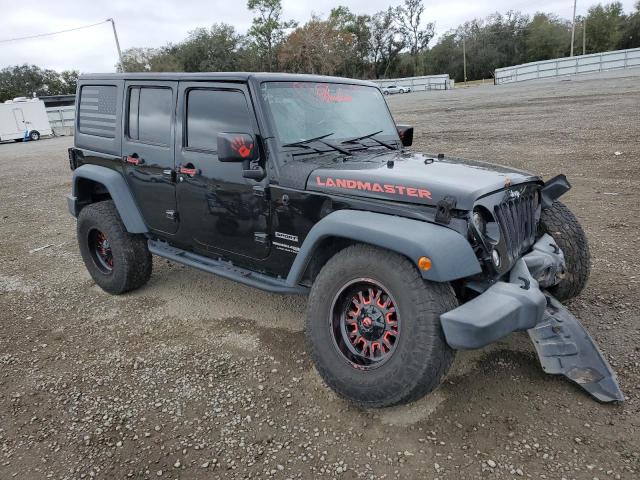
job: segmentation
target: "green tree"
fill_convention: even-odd
[[[370,59],[374,78],[386,77],[388,78],[393,71],[393,67],[397,63],[400,53],[406,46],[404,38],[396,22],[395,10],[390,7],[385,11],[381,11],[373,15],[369,23],[370,37],[369,41]]]
[[[222,23],[217,23],[208,29],[200,28],[190,32],[188,38],[170,50],[184,71],[190,72],[213,71],[236,71],[239,64],[238,54],[243,44],[243,37],[236,32],[233,26]]]
[[[272,71],[275,65],[274,61],[275,57],[274,53],[277,47],[284,39],[286,31],[296,26],[295,21],[287,21],[282,18],[282,9],[281,0],[248,0],[247,7],[258,16],[253,17],[252,25],[249,31],[249,35],[253,40],[255,46],[263,59],[268,71]]]
[[[617,48],[622,49],[636,48],[640,47],[640,0],[635,5],[636,11],[626,17],[622,28],[619,42]]]
[[[586,35],[586,44],[588,53],[596,53],[615,50],[621,42],[625,17],[624,18],[622,4],[619,2],[614,2],[603,6],[599,4],[588,9]]]
[[[549,15],[542,13],[537,13],[533,18],[527,28],[526,39],[526,61],[534,61],[558,58],[569,54],[571,31],[571,26],[568,22],[553,15]]]
[[[348,56],[343,59],[339,74],[350,77],[358,77],[363,78],[367,76],[369,68],[368,62],[371,32],[369,26],[372,18],[368,15],[357,15],[351,12],[348,7],[340,6],[333,9],[329,16],[329,22],[333,24],[336,29],[341,32],[350,34],[352,36],[351,51]]]
[[[30,97],[34,95],[39,96],[69,94],[74,94],[76,90],[78,71],[65,71],[61,73],[48,69],[41,69],[39,66],[23,64],[5,68],[0,71],[0,102],[22,96]]]
[[[435,33],[435,28],[434,23],[430,23],[422,24],[422,16],[424,12],[424,6],[422,0],[405,0],[403,5],[396,8],[396,16],[400,25],[400,30],[404,38],[405,43],[409,48],[410,54],[414,62],[414,68],[412,74],[419,75],[419,61],[421,54],[428,46]]]

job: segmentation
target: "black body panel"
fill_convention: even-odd
[[[540,179],[525,172],[484,163],[389,149],[379,144],[357,150],[350,157],[337,151],[293,157],[291,149],[283,150],[276,140],[260,91],[261,83],[267,81],[297,81],[346,83],[374,87],[372,83],[364,81],[307,75],[232,73],[207,74],[175,73],[127,73],[106,75],[82,75],[79,86],[99,84],[119,85],[116,139],[122,138],[122,148],[117,155],[94,154],[89,141],[76,146],[78,162],[99,165],[121,172],[125,176],[149,230],[148,236],[211,258],[224,258],[243,268],[282,278],[286,277],[305,238],[316,223],[333,211],[345,209],[375,212],[412,218],[422,222],[440,223],[467,238],[469,214],[479,199],[510,186],[542,184]],[[238,91],[245,97],[251,121],[240,133],[253,134],[260,154],[257,163],[266,170],[266,177],[259,181],[242,177],[242,163],[218,161],[215,148],[200,148],[189,145],[186,119],[188,115],[187,95],[193,90]],[[144,85],[171,88],[174,106],[169,143],[175,146],[165,153],[164,146],[132,140],[128,134],[130,88]],[[454,199],[445,221],[436,216],[439,202]],[[127,161],[127,156],[145,160],[137,165]]]

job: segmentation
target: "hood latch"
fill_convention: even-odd
[[[435,217],[435,221],[439,223],[445,224],[449,224],[451,219],[451,210],[456,208],[457,202],[456,197],[450,196],[446,196],[437,203],[437,211]]]

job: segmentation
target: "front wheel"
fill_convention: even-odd
[[[438,386],[452,363],[455,354],[445,341],[440,322],[440,315],[456,307],[456,300],[450,285],[424,281],[415,267],[404,257],[392,252],[374,247],[360,244],[346,248],[330,259],[318,275],[310,293],[306,326],[306,336],[311,356],[320,375],[329,386],[341,396],[363,407],[384,407],[411,402],[420,398]]]
[[[556,285],[548,289],[550,293],[562,302],[578,296],[586,285],[590,272],[590,252],[587,238],[578,220],[568,207],[559,201],[554,201],[551,207],[542,210],[539,226],[539,235],[547,233],[551,235],[563,252],[565,257],[566,268],[565,277]]]

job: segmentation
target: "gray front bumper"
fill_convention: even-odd
[[[441,316],[441,322],[447,342],[455,349],[465,349],[480,348],[513,332],[527,330],[546,373],[563,375],[580,386],[601,402],[622,401],[624,397],[615,374],[593,340],[578,320],[559,302],[547,292],[543,293],[540,288],[554,285],[564,270],[564,255],[549,235],[544,235],[534,246],[533,251],[518,260],[510,273],[508,282],[497,282],[474,299]]]
[[[453,310],[441,315],[441,322],[447,342],[453,349],[474,349],[483,347],[515,331],[529,330],[543,320],[547,301],[536,278],[547,278],[564,269],[564,255],[549,235],[544,235],[534,246],[532,252],[519,259],[510,272],[508,282],[498,281],[477,297]]]

